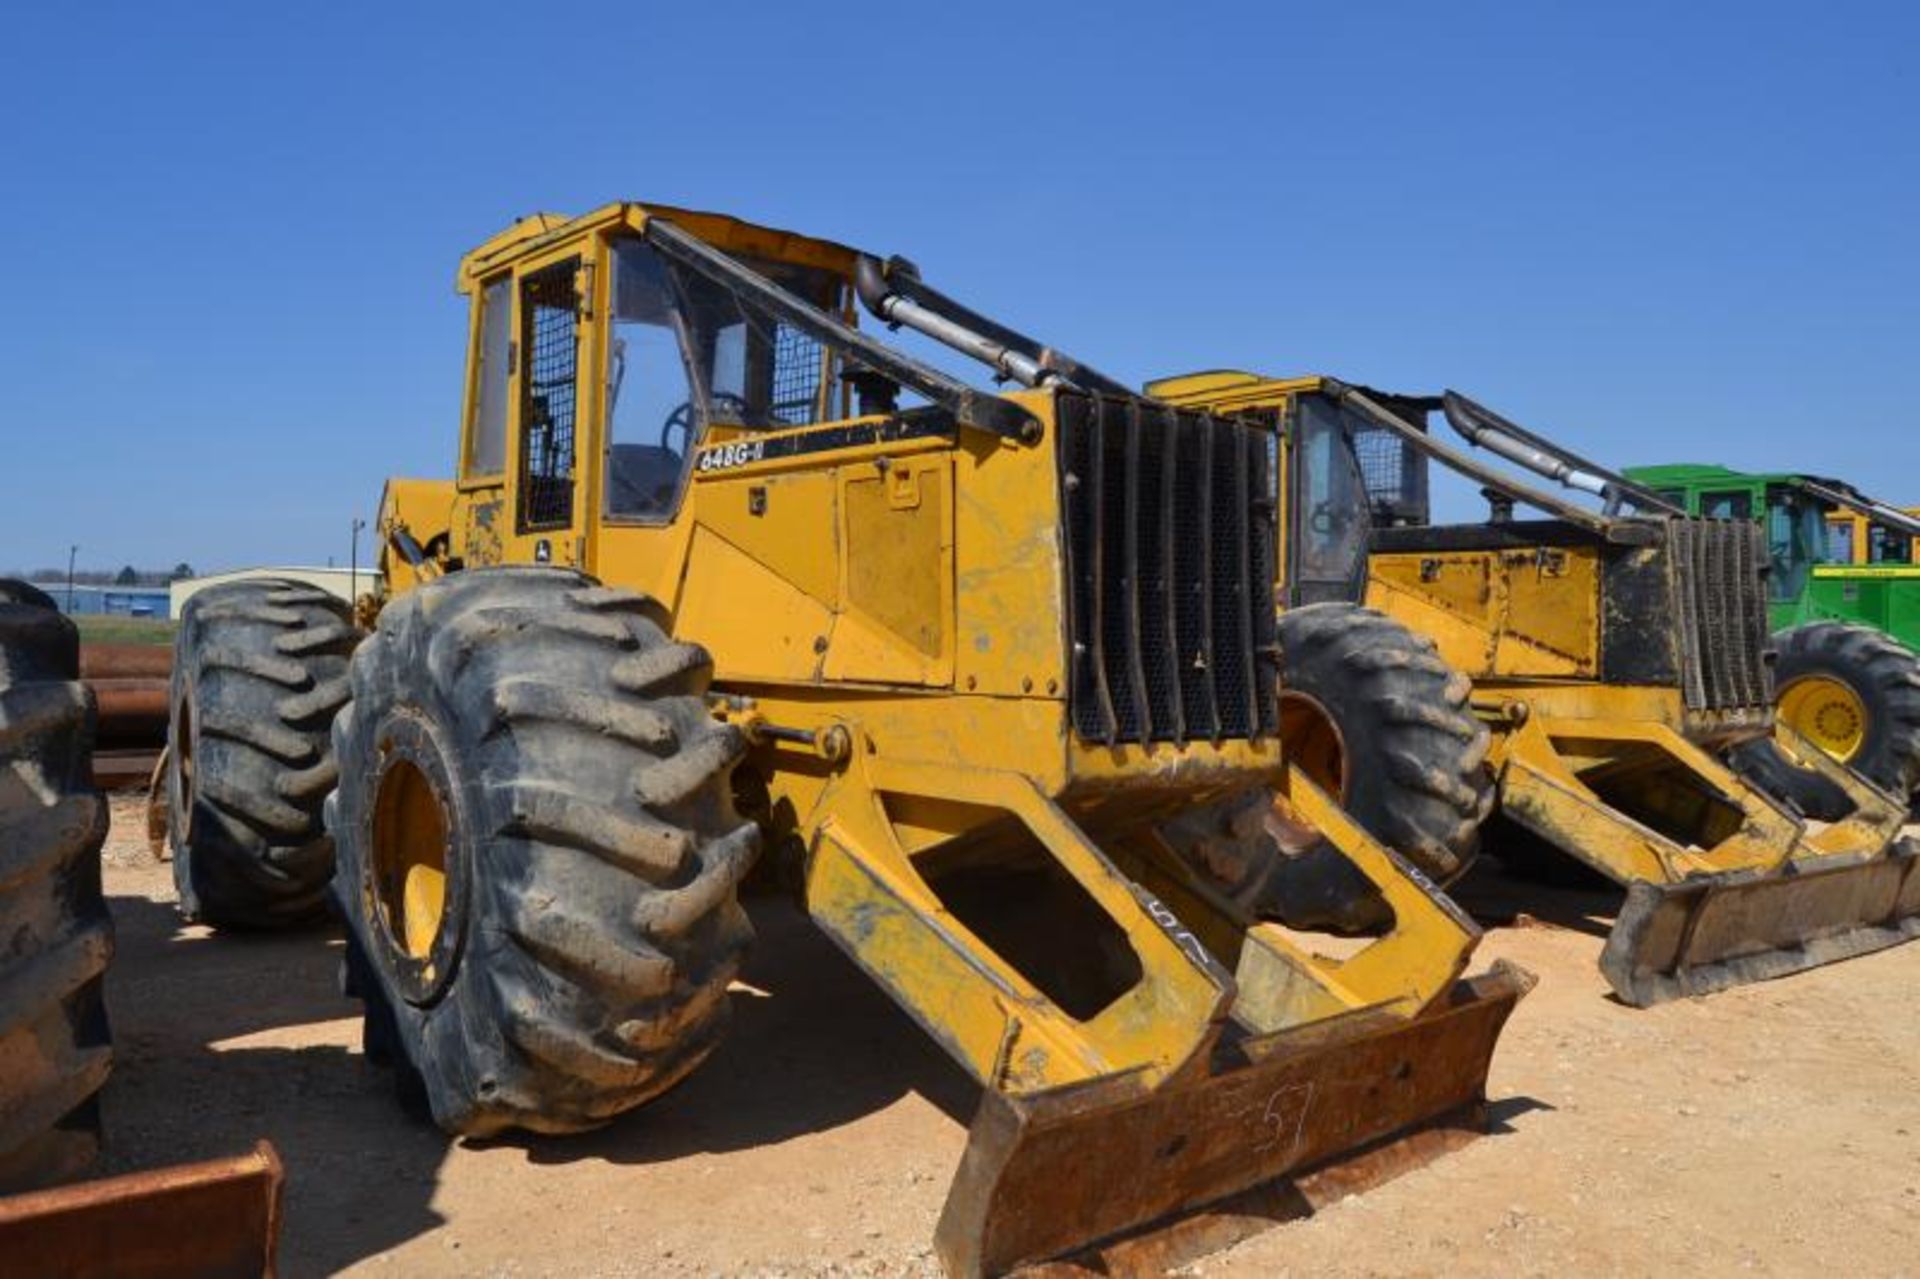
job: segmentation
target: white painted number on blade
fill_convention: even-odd
[[[1178,945],[1184,950],[1203,968],[1211,969],[1215,962],[1200,940],[1188,929],[1169,908],[1156,899],[1149,897],[1144,900],[1149,914]]]
[[[1255,1150],[1264,1151],[1281,1148],[1291,1151],[1297,1147],[1312,1097],[1313,1087],[1311,1083],[1300,1083],[1280,1089],[1269,1097],[1259,1122],[1263,1134]]]

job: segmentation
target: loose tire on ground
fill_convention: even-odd
[[[244,931],[296,926],[324,915],[334,853],[322,821],[322,803],[338,777],[330,736],[331,721],[348,696],[347,661],[359,638],[345,602],[311,585],[286,579],[258,579],[218,585],[196,593],[182,610],[171,685],[167,788],[174,875],[183,914],[217,927]]]
[[[326,807],[339,858],[334,893],[352,935],[346,985],[365,1001],[368,1054],[393,1058],[402,1092],[422,1096],[436,1123],[457,1135],[486,1135],[512,1128],[564,1133],[594,1127],[672,1087],[715,1047],[729,1015],[727,989],[752,933],[736,893],[759,848],[759,830],[735,811],[729,777],[745,748],[738,731],[713,720],[704,699],[711,666],[705,651],[662,634],[649,599],[562,569],[517,567],[460,571],[390,603],[351,664],[352,698],[333,726],[342,782]]]
[[[72,1178],[95,1156],[100,1144],[99,1093],[112,1064],[101,980],[112,950],[112,930],[101,887],[100,850],[107,830],[107,808],[91,784],[90,759],[95,714],[92,696],[78,678],[78,634],[44,593],[22,583],[0,580],[0,1193]]]
[[[1852,694],[1831,712],[1845,719],[1861,718],[1858,724],[1832,726],[1829,733],[1857,739],[1851,751],[1834,755],[1860,775],[1893,794],[1907,796],[1920,786],[1920,656],[1875,628],[1829,621],[1806,624],[1777,632],[1772,641],[1777,654],[1773,675],[1777,712],[1791,723],[1796,689],[1803,694],[1822,681]],[[1741,747],[1732,754],[1736,766],[1751,782],[1817,820],[1837,820],[1847,815],[1847,804],[1839,789],[1767,740]],[[1818,745],[1820,734],[1808,733]]]

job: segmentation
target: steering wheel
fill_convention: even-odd
[[[1335,504],[1330,500],[1322,500],[1314,505],[1308,520],[1308,526],[1311,531],[1322,536],[1331,535],[1345,526],[1349,522],[1345,511],[1336,509]]]
[[[688,399],[672,410],[663,423],[659,435],[659,447],[684,458],[692,445],[695,423],[695,402]],[[710,399],[716,414],[723,413],[744,423],[747,411],[746,401],[740,396],[722,392],[713,394]]]

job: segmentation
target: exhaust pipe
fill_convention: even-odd
[[[1473,446],[1481,447],[1533,472],[1570,488],[1604,498],[1609,496],[1607,480],[1572,466],[1542,449],[1531,446],[1486,421],[1458,397],[1448,394],[1443,401],[1444,413],[1452,428]]]
[[[868,311],[891,326],[915,330],[994,369],[996,376],[1029,387],[1063,386],[1108,395],[1137,398],[1135,390],[968,307],[924,284],[914,263],[896,255],[884,263],[864,253],[855,259],[855,290]]]
[[[1684,515],[1678,507],[1612,472],[1540,438],[1459,393],[1449,390],[1440,397],[1444,414],[1454,431],[1474,446],[1484,448],[1540,476],[1602,499],[1604,515],[1612,518],[1627,504],[1642,514]]]
[[[869,311],[889,325],[909,327],[993,368],[997,375],[1029,387],[1041,387],[1062,380],[1060,374],[1041,365],[1037,360],[969,329],[892,289],[887,278],[889,272],[913,269],[904,259],[894,258],[884,267],[874,258],[863,254],[856,260],[855,281],[860,298]]]

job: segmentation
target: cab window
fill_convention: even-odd
[[[1851,519],[1842,522],[1828,521],[1828,560],[1833,563],[1848,564],[1855,562],[1854,534],[1855,526]]]
[[[1798,598],[1805,589],[1812,565],[1824,561],[1828,551],[1828,532],[1824,513],[1818,506],[1799,495],[1770,490],[1766,524],[1770,570],[1769,579],[1770,597],[1778,603]]]
[[[608,514],[618,517],[652,519],[671,513],[695,435],[696,403],[686,364],[679,317],[664,263],[642,244],[623,245],[615,252],[606,402],[607,440],[606,490]]]
[[[1869,528],[1869,562],[1876,564],[1906,564],[1912,562],[1913,540],[1909,535],[1872,524]]]
[[[1326,601],[1359,601],[1364,591],[1370,525],[1367,486],[1339,408],[1321,397],[1312,396],[1299,401],[1290,456],[1289,477],[1290,537],[1289,603],[1298,605]]]
[[[672,265],[642,240],[621,240],[613,244],[606,424],[606,504],[609,517],[658,522],[675,511],[696,449],[714,424],[734,430],[770,430],[828,420],[840,414],[841,400],[831,353],[817,341],[707,278]],[[824,310],[838,311],[843,285],[832,273],[784,264],[748,262],[756,271]]]
[[[1705,492],[1701,497],[1700,515],[1711,518],[1734,519],[1753,519],[1752,494],[1746,490]]]
[[[470,477],[499,475],[504,469],[512,334],[511,320],[512,277],[504,276],[485,285],[481,291],[479,335],[474,357],[476,365],[467,452],[462,473]]]

